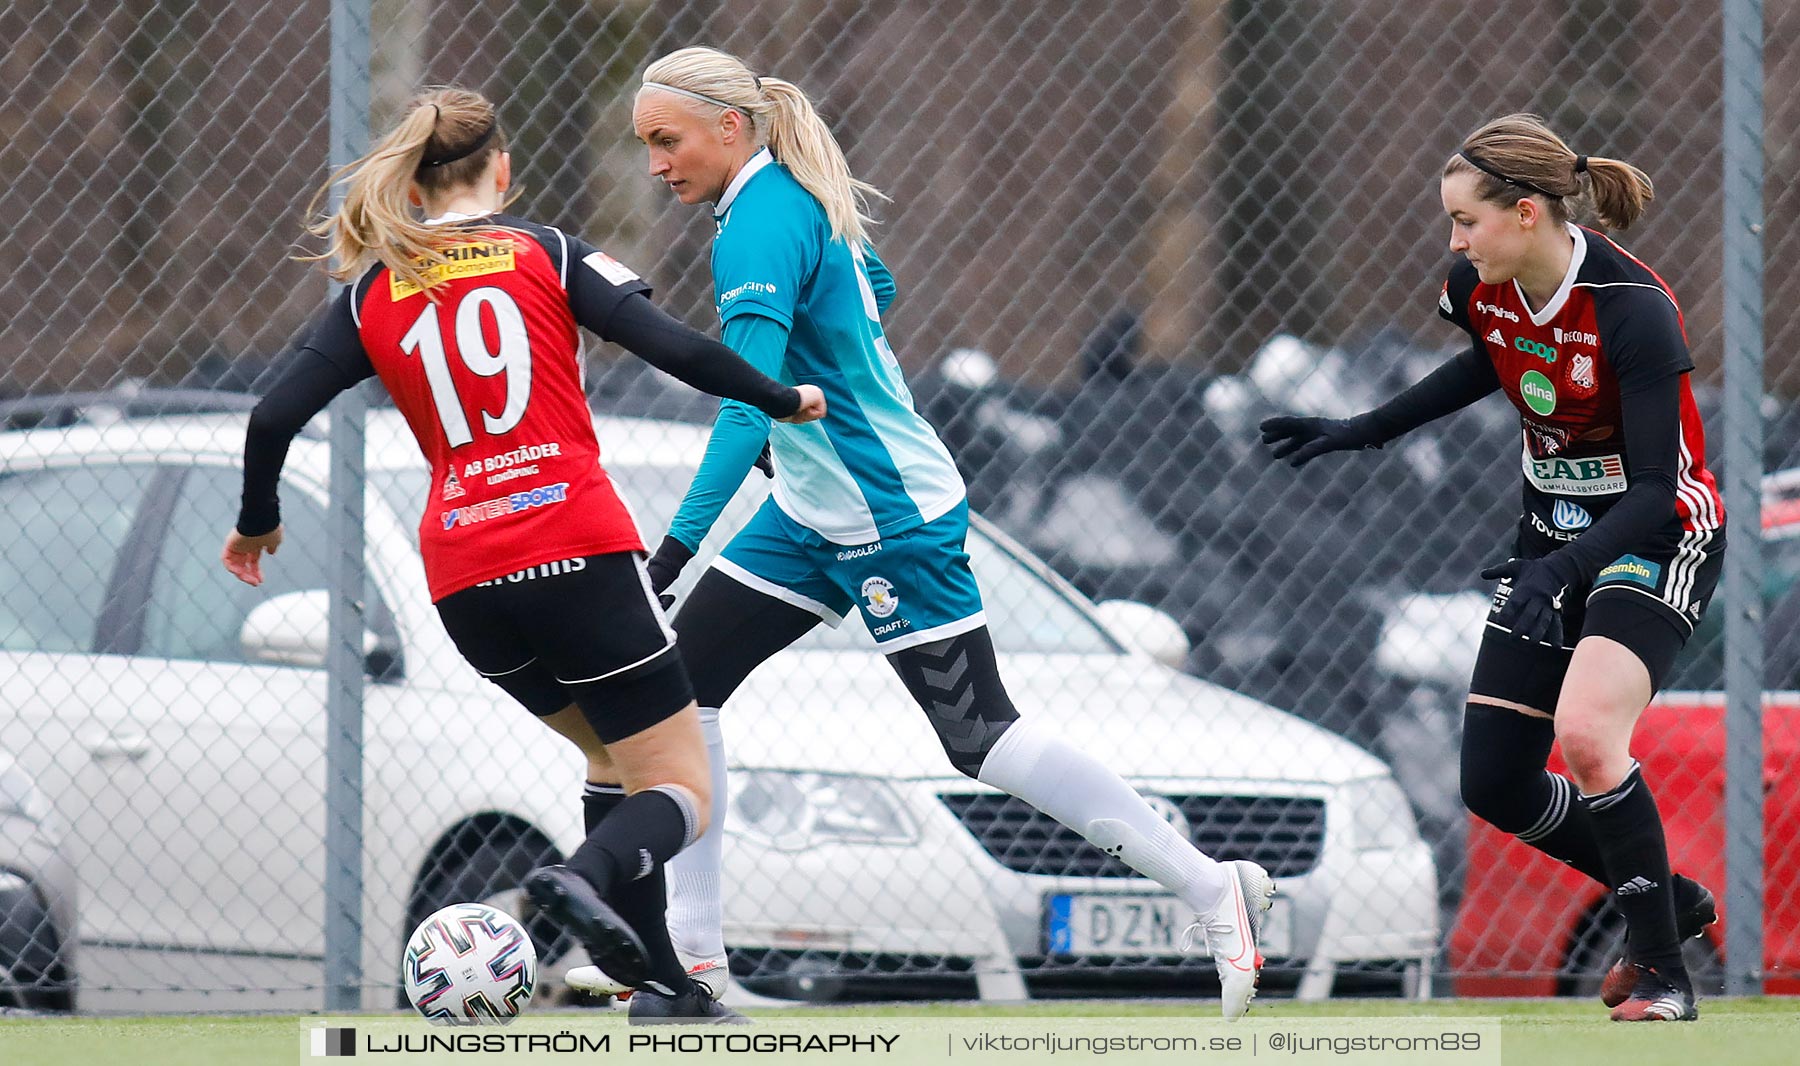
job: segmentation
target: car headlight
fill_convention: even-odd
[[[1357,850],[1393,849],[1411,845],[1418,840],[1417,826],[1411,807],[1400,787],[1390,775],[1352,781],[1343,787],[1343,802],[1351,813],[1352,843]]]
[[[894,789],[883,780],[864,776],[760,769],[733,769],[727,777],[731,798],[726,830],[753,837],[778,850],[798,851],[823,843],[909,844],[917,840],[916,830]]]

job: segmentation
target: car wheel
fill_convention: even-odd
[[[35,1010],[71,1012],[75,1005],[74,984],[61,959],[61,942],[49,911],[37,890],[24,878],[0,868],[0,1005]]]
[[[528,873],[539,866],[560,862],[562,857],[546,838],[530,830],[508,831],[470,823],[454,831],[438,845],[416,885],[408,911],[407,936],[425,918],[442,907],[461,902],[482,902],[523,919],[538,955],[540,987],[546,984],[546,971],[553,978],[572,962],[568,957],[576,945],[574,939],[546,918],[528,910],[520,884]],[[410,1008],[403,986],[397,996],[400,1008]]]
[[[1577,926],[1559,976],[1559,994],[1585,998],[1597,998],[1604,975],[1623,953],[1626,941],[1624,918],[1610,899],[1606,899]],[[1721,957],[1707,935],[1684,941],[1682,948],[1683,960],[1698,995],[1714,996],[1723,994],[1723,965]]]

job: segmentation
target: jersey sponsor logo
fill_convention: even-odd
[[[1521,397],[1530,410],[1542,416],[1548,416],[1555,411],[1557,403],[1556,391],[1552,382],[1543,374],[1536,370],[1529,370],[1520,378],[1519,389]]]
[[[457,527],[472,525],[519,512],[561,503],[567,500],[567,481],[553,485],[539,487],[502,497],[463,506],[443,512],[440,517],[445,532]]]
[[[1538,534],[1557,541],[1570,542],[1577,538],[1578,533],[1554,529],[1533,511],[1527,511],[1527,516],[1532,527]]]
[[[1558,356],[1558,349],[1553,346],[1544,344],[1536,340],[1522,337],[1515,337],[1513,344],[1515,349],[1535,356],[1549,363],[1556,363]]]
[[[911,627],[910,619],[900,618],[879,626],[871,630],[872,636],[879,638]]]
[[[899,608],[899,597],[895,594],[893,584],[882,577],[874,576],[865,580],[861,586],[861,594],[865,601],[864,609],[871,615],[877,618],[885,618],[891,615]]]
[[[1565,458],[1527,459],[1524,465],[1525,476],[1533,487],[1544,493],[1581,496],[1610,495],[1625,491],[1628,483],[1621,455],[1613,454],[1574,459]]]
[[[454,470],[449,470],[447,474],[442,488],[442,498],[446,501],[460,498],[466,495],[467,490],[463,488]]]
[[[1558,528],[1566,530],[1580,530],[1592,525],[1592,516],[1588,511],[1579,505],[1567,500],[1557,500],[1553,506],[1552,520]]]
[[[1597,389],[1597,381],[1595,371],[1594,356],[1587,353],[1576,353],[1571,357],[1567,378],[1572,390],[1579,396],[1591,396]]]
[[[1525,418],[1523,423],[1531,444],[1533,456],[1547,458],[1555,456],[1564,450],[1572,440],[1572,433],[1568,428],[1541,423]]]
[[[776,295],[777,287],[774,283],[758,282],[754,281],[745,283],[720,295],[717,306],[722,310],[733,301],[747,294],[766,295]]]
[[[484,473],[490,473],[520,464],[560,456],[560,442],[548,442],[542,444],[523,446],[482,459],[470,461],[464,466],[464,477],[471,477]]]
[[[434,284],[449,281],[513,271],[516,267],[514,245],[506,241],[484,241],[452,245],[442,250],[448,261],[424,268],[424,277]],[[390,272],[389,277],[391,299],[397,302],[423,291],[420,287]]]
[[[575,557],[542,564],[526,568],[501,577],[477,583],[477,587],[492,587],[504,584],[515,584],[540,578],[584,571],[587,565],[585,558]]]
[[[1453,313],[1453,305],[1449,296],[1446,282],[1444,287],[1441,291],[1438,303],[1441,310],[1445,315],[1449,315]]]
[[[1597,576],[1595,584],[1618,583],[1629,582],[1655,589],[1660,579],[1661,565],[1628,553],[1601,570]]]
[[[582,262],[614,286],[622,286],[639,279],[639,275],[617,260],[603,252],[596,251],[583,258]]]
[[[1553,327],[1553,333],[1557,344],[1580,345],[1597,347],[1599,342],[1597,335],[1583,331],[1565,330],[1559,327]]]
[[[1515,311],[1478,300],[1476,307],[1478,311],[1517,323],[1521,320]]]
[[[883,550],[883,542],[875,542],[870,544],[837,552],[836,559],[841,562],[862,558],[876,554]]]
[[[1490,331],[1486,338],[1488,342],[1504,347],[1505,345],[1505,338],[1497,328]]]

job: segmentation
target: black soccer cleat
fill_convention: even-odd
[[[1678,910],[1676,923],[1678,939],[1683,942],[1702,935],[1705,928],[1718,920],[1715,897],[1700,883],[1676,874],[1675,889],[1683,895],[1695,894],[1685,907]],[[1628,951],[1609,970],[1603,978],[1600,993],[1603,1004],[1609,1007],[1619,1006],[1631,996],[1637,979]]]
[[[652,978],[646,950],[641,938],[620,915],[604,902],[591,884],[577,872],[559,864],[534,870],[521,884],[534,904],[580,939],[593,962],[608,974],[635,988],[643,988]]]
[[[687,989],[673,995],[662,994],[655,986],[643,986],[630,998],[628,1020],[631,1025],[683,1024],[750,1025],[750,1019],[715,1000],[705,988],[689,979]]]
[[[1615,1007],[1610,1014],[1611,1020],[1619,1022],[1681,1021],[1695,1021],[1699,1016],[1695,994],[1690,988],[1667,977],[1653,967],[1632,964],[1631,968],[1635,975],[1635,983],[1627,999]]]

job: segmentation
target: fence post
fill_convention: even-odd
[[[362,1007],[363,794],[364,560],[364,426],[366,403],[362,387],[348,391],[334,403],[330,423],[331,457],[329,543],[336,549],[331,558],[326,744],[324,973],[326,1010],[353,1011]],[[370,0],[332,0],[330,31],[331,66],[329,163],[332,171],[363,154],[368,142]],[[341,201],[341,192],[333,192],[332,208]]]
[[[1725,558],[1726,802],[1726,908],[1730,916],[1726,937],[1726,995],[1753,995],[1762,993],[1764,913],[1762,678],[1763,673],[1761,503],[1763,429],[1760,414],[1764,368],[1762,239],[1764,131],[1762,3],[1758,0],[1727,0],[1723,9],[1723,182],[1724,490],[1732,542]]]

